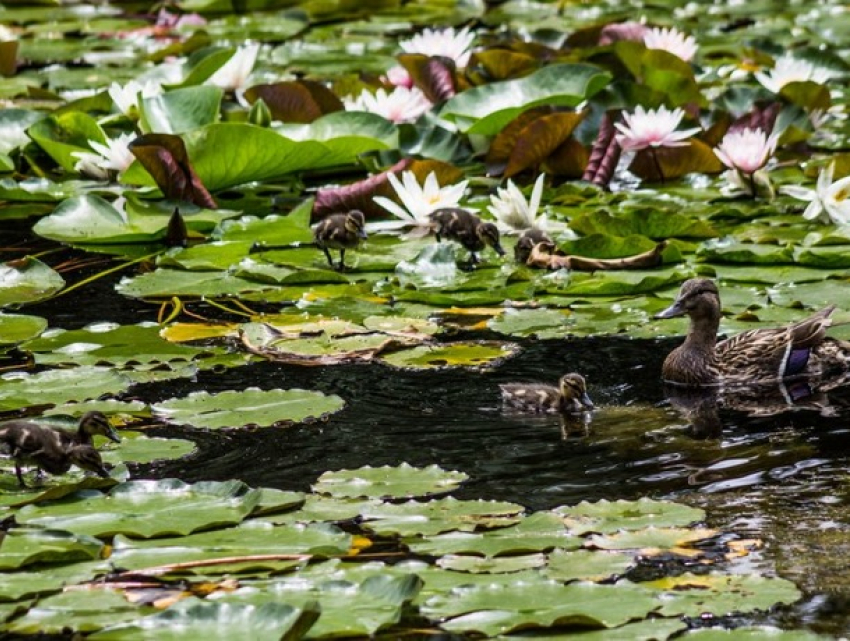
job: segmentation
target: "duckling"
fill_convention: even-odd
[[[63,444],[67,446],[74,445],[93,445],[93,436],[100,435],[105,437],[114,442],[121,443],[121,438],[114,428],[113,428],[105,414],[99,411],[90,411],[83,415],[80,420],[78,428],[76,432],[71,432],[61,429],[55,429],[59,434]],[[26,421],[12,421],[11,423],[22,422]]]
[[[0,448],[15,460],[15,472],[21,487],[26,487],[21,470],[22,463],[32,465],[51,474],[65,474],[74,463],[84,469],[96,472],[102,476],[108,476],[98,452],[91,443],[79,442],[80,433],[70,434],[62,430],[50,428],[27,421],[17,420],[0,425]],[[84,433],[83,438],[91,439],[91,433]]]
[[[555,249],[555,244],[551,237],[544,231],[536,228],[532,228],[525,231],[518,240],[514,248],[514,255],[515,261],[521,264],[526,264],[531,254],[533,248],[537,245],[542,243],[547,253],[553,253]]]
[[[667,356],[662,367],[662,376],[665,382],[688,386],[718,385],[722,383],[753,384],[792,378],[818,377],[831,372],[847,371],[850,366],[850,342],[826,337],[826,330],[831,324],[830,315],[836,306],[829,306],[794,324],[778,328],[753,329],[719,342],[717,336],[721,314],[719,292],[715,283],[708,279],[690,279],[683,284],[674,303],[654,317],[664,319],[687,315],[691,318],[686,341]]]
[[[478,263],[476,252],[483,250],[487,246],[491,246],[500,257],[506,253],[501,246],[498,229],[493,223],[483,222],[478,216],[460,208],[441,208],[430,213],[429,217],[432,223],[437,241],[440,242],[442,236],[459,243],[470,252],[469,266],[471,267]]]
[[[543,384],[531,383],[504,384],[500,385],[503,401],[509,406],[531,412],[546,413],[570,413],[593,409],[594,406],[586,391],[586,381],[580,374],[570,373],[561,377],[557,387]]]
[[[352,210],[347,213],[333,214],[323,219],[314,227],[313,234],[315,244],[324,251],[331,268],[341,271],[345,270],[344,257],[346,249],[356,248],[362,240],[368,237],[365,228],[365,215],[359,210]],[[340,249],[340,260],[338,266],[334,265],[329,249]]]

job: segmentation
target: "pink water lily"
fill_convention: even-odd
[[[718,158],[730,169],[737,170],[746,175],[750,175],[765,166],[775,151],[778,138],[776,134],[768,136],[762,129],[745,128],[740,130],[727,133],[714,151]]]
[[[375,93],[365,90],[355,99],[345,98],[344,103],[347,111],[364,111],[379,115],[395,123],[410,122],[416,120],[420,116],[431,109],[432,104],[420,89],[413,87],[396,86],[391,93],[383,89],[377,89]]]
[[[625,124],[616,122],[615,126],[620,132],[616,137],[617,142],[624,151],[637,151],[648,148],[688,146],[687,139],[699,132],[701,128],[695,128],[679,131],[677,129],[684,115],[684,111],[679,108],[670,110],[663,106],[656,110],[647,110],[642,106],[637,106],[634,112],[623,114]]]
[[[643,36],[643,42],[648,49],[664,50],[678,57],[687,62],[692,60],[695,55],[697,50],[697,46],[695,38],[687,35],[674,28],[659,28],[655,27],[648,30]]]
[[[471,46],[475,36],[467,26],[457,32],[452,26],[442,30],[430,29],[424,29],[422,33],[416,35],[410,39],[400,41],[399,46],[407,53],[414,53],[429,56],[439,56],[451,58],[460,69],[467,66],[471,52]]]

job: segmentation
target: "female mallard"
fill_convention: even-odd
[[[796,377],[820,376],[827,373],[847,369],[850,355],[850,342],[825,337],[834,306],[830,306],[795,324],[779,328],[749,330],[717,343],[717,334],[721,313],[719,294],[716,284],[708,279],[690,279],[683,284],[675,302],[655,317],[664,319],[685,315],[690,316],[690,325],[685,342],[670,353],[665,360],[662,369],[663,379],[668,382],[689,386],[717,385],[725,382],[756,384]]]
[[[325,254],[331,268],[341,271],[345,271],[344,257],[346,249],[356,248],[362,240],[368,237],[365,228],[365,217],[362,211],[352,210],[347,213],[333,214],[323,219],[314,227],[313,234],[315,243]],[[340,260],[338,266],[334,264],[329,249],[340,249]]]
[[[561,377],[557,387],[543,384],[529,383],[506,384],[500,385],[503,401],[508,405],[515,408],[533,412],[565,413],[574,412],[593,408],[593,404],[586,391],[585,379],[577,373],[570,373]]]
[[[439,243],[442,237],[453,240],[459,243],[470,252],[470,266],[473,266],[479,262],[476,253],[488,246],[492,247],[500,257],[506,254],[500,243],[500,237],[498,229],[493,223],[483,222],[478,216],[460,208],[440,208],[430,213],[429,217],[433,225],[436,238]]]

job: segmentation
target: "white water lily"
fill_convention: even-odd
[[[656,28],[650,29],[644,33],[643,38],[644,45],[649,49],[664,50],[674,55],[687,62],[691,61],[695,55],[697,50],[697,46],[695,38],[687,35],[674,28]]]
[[[802,216],[807,220],[818,220],[825,223],[833,222],[838,225],[845,225],[850,224],[850,175],[833,182],[835,163],[831,164],[820,172],[815,190],[802,187],[789,185],[782,187],[780,191],[794,198],[810,202]]]
[[[786,54],[777,59],[773,68],[767,73],[759,72],[754,75],[757,81],[773,93],[779,93],[782,88],[789,83],[810,81],[820,84],[824,84],[838,74],[832,70],[818,66],[811,62]]]
[[[117,108],[125,115],[132,116],[137,114],[140,101],[145,98],[150,98],[162,94],[163,90],[161,84],[153,80],[146,80],[142,82],[132,80],[123,86],[115,82],[111,84],[108,90],[108,94]]]
[[[383,89],[377,89],[375,93],[365,90],[357,97],[343,99],[347,111],[365,111],[379,115],[395,123],[411,122],[432,108],[433,104],[428,99],[421,90],[415,87],[409,88],[402,86],[396,86],[391,93]]]
[[[13,42],[18,40],[18,37],[15,31],[1,24],[0,25],[0,42]]]
[[[102,144],[95,141],[89,141],[89,145],[95,152],[74,152],[70,154],[79,160],[74,166],[75,170],[88,176],[97,179],[105,180],[109,179],[112,172],[120,172],[126,170],[132,163],[135,157],[129,149],[129,145],[137,136],[133,133],[126,133],[114,139],[107,139],[106,144]]]
[[[633,113],[624,113],[625,124],[621,123],[615,123],[615,127],[621,132],[615,136],[617,141],[623,151],[637,151],[647,148],[688,146],[687,139],[699,132],[701,128],[693,128],[681,131],[676,130],[685,114],[681,108],[670,110],[663,106],[656,110],[647,110],[639,104]]]
[[[393,65],[386,73],[382,80],[394,86],[402,86],[410,88],[413,87],[413,80],[408,71],[402,65]]]
[[[460,69],[467,66],[471,52],[470,47],[476,35],[467,27],[457,31],[451,27],[441,30],[427,29],[410,39],[400,41],[399,46],[407,53],[422,54],[428,56],[440,56],[451,58]]]
[[[233,56],[206,80],[205,84],[211,84],[219,87],[227,91],[238,91],[246,89],[247,80],[253,69],[256,61],[260,46],[259,44],[249,43],[237,48]]]
[[[733,170],[737,170],[746,175],[750,175],[765,166],[775,151],[778,138],[776,134],[768,136],[762,129],[744,128],[726,134],[714,152],[724,165]]]
[[[535,228],[546,230],[548,221],[545,213],[538,217],[537,213],[541,200],[545,178],[545,174],[540,174],[535,183],[528,201],[512,180],[508,179],[506,187],[497,189],[497,193],[490,196],[491,203],[488,208],[495,218],[495,223],[501,233],[506,234],[519,234],[526,230]]]
[[[411,226],[417,228],[413,235],[418,236],[425,235],[430,231],[431,223],[428,215],[438,209],[448,207],[458,207],[461,199],[465,194],[468,182],[464,180],[456,184],[443,187],[439,185],[435,172],[430,172],[421,186],[412,171],[403,171],[401,181],[392,173],[388,173],[388,179],[403,206],[388,198],[375,195],[374,201],[399,219],[398,221],[383,221],[367,225],[372,230],[398,229]]]

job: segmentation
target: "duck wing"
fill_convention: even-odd
[[[770,379],[780,379],[801,374],[807,367],[812,350],[822,343],[826,337],[826,331],[831,324],[830,314],[834,311],[835,306],[829,306],[807,318],[792,325],[779,328],[749,330],[718,343],[715,350],[718,366],[725,377],[749,380]]]

